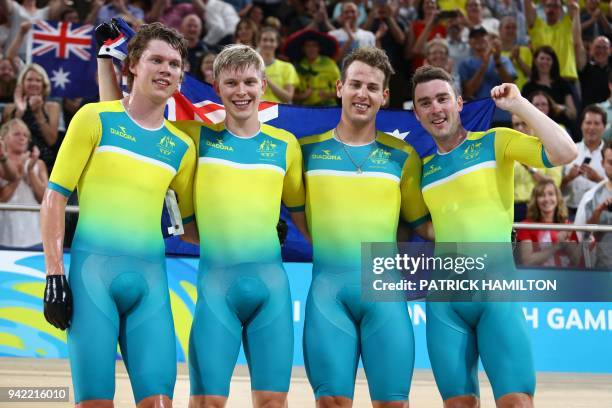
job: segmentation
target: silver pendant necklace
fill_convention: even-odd
[[[357,174],[362,174],[363,172],[362,168],[371,155],[371,153],[367,155],[363,161],[359,164],[358,165],[349,152],[346,146],[346,145],[339,136],[337,132],[336,128],[334,128],[333,133],[334,137],[340,142],[346,155],[349,159],[355,168],[357,170],[355,170]]]

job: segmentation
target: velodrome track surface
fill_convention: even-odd
[[[536,408],[612,408],[612,375],[538,373],[538,379],[536,397]],[[63,359],[0,358],[0,387],[49,386],[70,386],[71,403],[12,403],[0,402],[0,407],[31,408],[73,407],[73,395],[68,361]],[[410,400],[412,408],[442,407],[442,404],[430,370],[416,370],[414,375]],[[233,376],[228,408],[249,408],[250,404],[250,386],[247,367],[238,365]],[[314,399],[303,368],[294,368],[289,397],[289,407],[314,407]],[[119,408],[134,406],[130,383],[121,361],[117,363],[115,406]],[[178,375],[175,390],[174,407],[180,408],[187,407],[189,390],[188,369],[182,362],[178,367]],[[370,407],[369,396],[363,372],[359,371],[357,380],[354,407]],[[485,376],[481,372],[481,384],[482,408],[494,408],[492,393]]]

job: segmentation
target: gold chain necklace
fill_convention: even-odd
[[[339,136],[336,128],[334,128],[333,133],[334,136],[341,144],[345,153],[355,168],[357,174],[362,174],[363,172],[362,168],[363,166],[373,153],[368,154],[363,161],[359,164],[358,165],[349,152],[346,146],[346,145]]]

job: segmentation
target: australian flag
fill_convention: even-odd
[[[322,133],[338,125],[341,113],[341,107],[311,107],[262,102],[259,107],[259,115],[260,121],[286,130],[294,134],[297,138]],[[186,74],[179,91],[170,99],[166,108],[166,117],[171,120],[197,120],[207,123],[222,123],[226,115],[224,108],[211,86],[203,83]],[[435,148],[433,140],[420,124],[412,111],[384,109],[377,114],[377,129],[410,142],[421,156],[431,154]],[[496,106],[489,97],[464,104],[461,116],[463,126],[469,131],[480,131],[489,129]],[[108,54],[114,56],[127,54],[127,42],[135,33],[122,19],[115,19],[122,33],[121,37],[109,42]]]
[[[82,25],[64,22],[37,20],[33,26],[32,40],[29,48],[28,57],[31,62],[39,64],[47,71],[51,84],[51,97],[91,97],[97,94],[97,85],[95,81],[96,67],[95,49],[92,25]]]
[[[280,104],[269,102],[261,102],[259,108],[259,121],[287,130],[299,138],[322,133],[333,128],[338,124],[341,114],[341,107],[310,107]],[[168,101],[165,112],[166,117],[170,120],[195,120],[211,124],[224,122],[225,110],[220,100],[210,85],[201,82],[187,74],[179,90]],[[420,124],[412,111],[384,109],[378,112],[376,124],[377,129],[404,140],[411,144],[422,157],[435,152],[435,142]],[[496,106],[489,97],[464,104],[461,114],[462,125],[469,131],[481,131],[489,128]],[[283,261],[298,262],[306,262],[312,259],[312,248],[292,224],[285,208],[280,215],[289,225],[288,233],[282,253]],[[107,41],[105,49],[107,54],[121,60],[127,52],[127,42],[135,33],[124,21],[116,20],[122,34],[119,38]],[[198,254],[198,248],[181,242],[176,236],[166,240],[166,252],[177,254]]]

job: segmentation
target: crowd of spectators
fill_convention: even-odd
[[[569,166],[544,171],[517,165],[515,169],[515,222],[529,218],[529,203],[537,202],[537,185],[556,186],[562,193],[556,196],[559,205],[568,207],[567,221],[573,219],[582,200],[591,189],[602,188],[607,192],[604,143],[612,138],[612,129],[608,120],[612,111],[612,77],[609,71],[612,4],[599,0],[381,0],[94,0],[86,2],[59,0],[0,0],[0,111],[3,123],[11,123],[0,143],[0,202],[15,202],[16,184],[29,187],[37,199],[33,176],[41,178],[51,169],[66,127],[72,115],[86,101],[81,98],[59,100],[50,96],[50,84],[46,71],[35,64],[27,64],[27,46],[33,20],[42,19],[95,24],[120,16],[135,29],[147,22],[160,21],[180,31],[187,40],[189,49],[187,70],[201,81],[212,83],[212,64],[221,47],[231,43],[243,43],[257,48],[265,60],[268,85],[265,100],[314,106],[337,106],[335,84],[340,75],[339,65],[344,55],[359,46],[374,46],[384,49],[389,56],[396,73],[391,80],[388,107],[400,109],[410,106],[410,78],[415,69],[424,64],[444,68],[454,77],[457,90],[466,101],[488,96],[490,89],[503,82],[515,82],[532,103],[564,127],[576,142],[580,153],[575,162]],[[19,128],[21,123],[26,123],[29,140],[27,148],[15,162],[15,142],[9,142],[10,129]],[[493,125],[512,126],[526,133],[531,131],[504,112],[496,112]],[[586,221],[612,224],[602,203],[591,207]],[[597,193],[600,202],[605,194]]]

